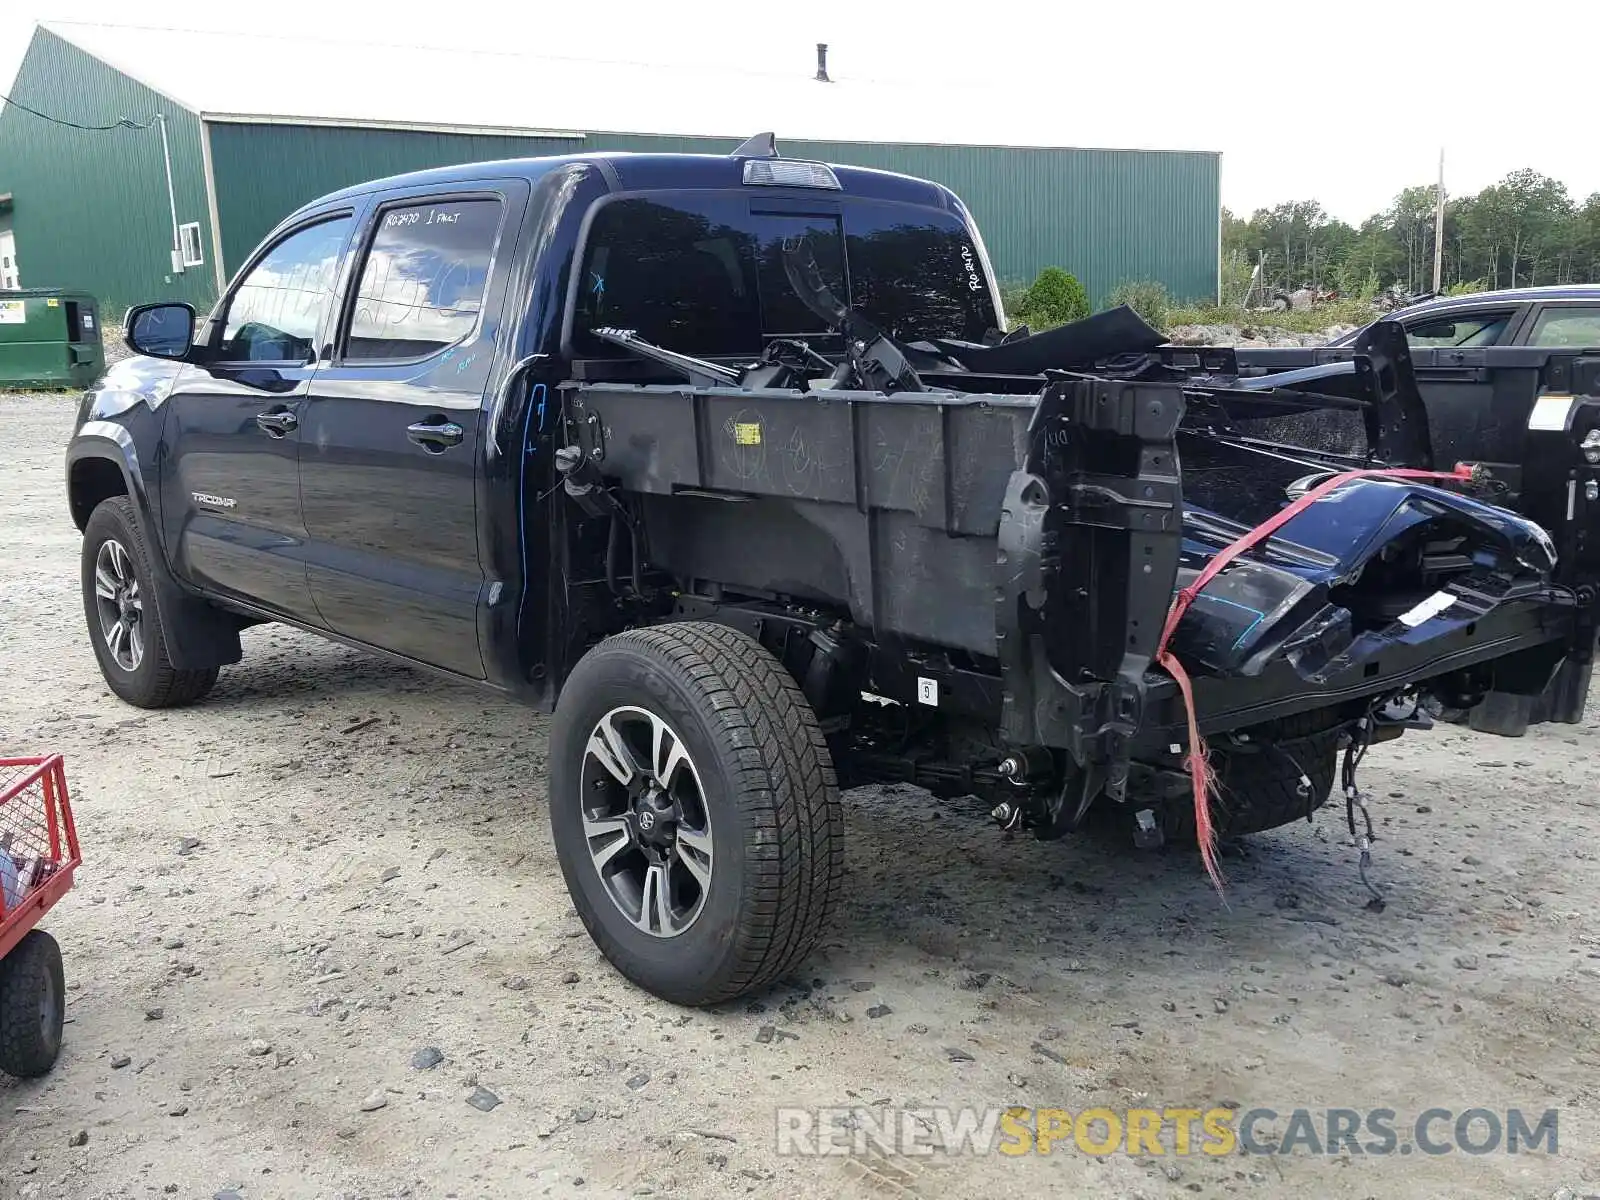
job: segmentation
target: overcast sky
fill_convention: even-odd
[[[816,0],[765,7],[741,0],[620,0],[578,5],[474,0],[395,0],[343,10],[332,0],[273,0],[268,6],[173,0],[151,9],[112,0],[0,0],[0,91],[8,90],[36,20],[100,21],[248,32],[268,24],[280,37],[298,30],[326,38],[505,49],[521,45],[533,54],[707,64],[731,60],[773,71],[812,72],[815,42],[827,40],[835,77],[959,82],[989,89],[996,130],[1004,130],[1008,109],[1050,115],[1061,144],[1221,150],[1223,202],[1238,213],[1290,199],[1317,198],[1337,217],[1359,222],[1407,185],[1433,182],[1442,146],[1450,192],[1471,192],[1525,165],[1561,178],[1578,200],[1600,189],[1600,166],[1583,57],[1562,48],[1600,45],[1600,0],[1527,0],[1515,5],[1427,0],[1346,0],[1317,4],[1288,0],[1148,0],[1127,4],[1037,3],[1038,18],[1022,4]],[[295,63],[276,52],[272,60],[238,67],[270,71],[292,89]]]

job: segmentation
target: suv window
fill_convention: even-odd
[[[580,353],[612,353],[587,331],[604,326],[631,329],[666,348],[699,355],[753,355],[772,337],[802,335],[826,349],[838,340],[796,294],[784,265],[792,251],[810,255],[830,290],[883,330],[907,342],[932,337],[978,340],[998,321],[966,226],[954,215],[898,204],[847,200],[834,212],[774,211],[774,202],[745,196],[700,196],[680,198],[627,198],[604,205],[596,214],[590,230],[574,323],[574,339]]]
[[[408,204],[385,209],[380,216],[363,264],[343,353],[345,361],[402,360],[428,356],[462,340],[475,329],[482,309],[489,268],[501,221],[502,204],[493,198]]]
[[[1496,344],[1510,322],[1510,311],[1488,313],[1460,314],[1425,318],[1407,328],[1407,339],[1410,346],[1423,348],[1480,347]]]
[[[1539,314],[1529,339],[1529,345],[1548,347],[1588,348],[1600,347],[1600,307],[1548,307]]]
[[[297,230],[275,244],[242,280],[229,301],[220,353],[225,362],[309,362],[314,356],[316,335],[334,289],[339,258],[353,220],[350,216],[342,216]]]

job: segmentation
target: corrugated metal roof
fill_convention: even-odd
[[[543,57],[521,53],[378,44],[366,46],[314,38],[52,22],[45,27],[139,82],[202,115],[464,131],[594,131],[742,137],[767,128],[784,137],[848,142],[1197,150],[1175,130],[1162,130],[1162,145],[1147,145],[1148,134],[1123,125],[1119,106],[1063,102],[1059,110],[1007,111],[997,90],[954,82],[948,72],[931,73],[926,84],[842,79],[823,84],[807,76],[760,72],[735,64],[716,67]],[[274,67],[293,59],[293,72],[253,66],[267,56]]]

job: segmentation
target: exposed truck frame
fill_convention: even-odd
[[[994,798],[1000,820],[1051,836],[1079,826],[1097,802],[1136,806],[1190,792],[1188,713],[1177,679],[1155,663],[1167,615],[1205,542],[1227,544],[1305,477],[1373,470],[1328,498],[1343,505],[1317,607],[1258,578],[1274,568],[1247,556],[1206,591],[1250,620],[1195,609],[1174,640],[1180,658],[1191,662],[1198,732],[1225,736],[1319,713],[1325,729],[1374,719],[1380,739],[1419,722],[1418,688],[1463,704],[1485,689],[1537,693],[1564,671],[1556,721],[1581,720],[1595,630],[1595,551],[1578,479],[1592,471],[1577,449],[1582,427],[1600,419],[1600,402],[1571,401],[1560,427],[1529,429],[1527,460],[1550,468],[1528,475],[1518,502],[1560,535],[1554,547],[1536,522],[1491,517],[1503,536],[1425,581],[1423,565],[1402,585],[1406,612],[1359,614],[1360,633],[1329,594],[1350,589],[1385,542],[1372,532],[1409,505],[1462,529],[1493,511],[1477,500],[1402,477],[1429,457],[1426,427],[1397,328],[1384,326],[1340,369],[1241,380],[1227,350],[1169,349],[1128,315],[1055,337],[1073,370],[1047,368],[1037,376],[983,374],[946,359],[916,377],[917,389],[572,383],[563,390],[568,488],[596,516],[615,513],[641,558],[671,578],[672,613],[741,625],[786,661],[824,722],[855,732],[835,739],[834,760],[849,779],[897,779]],[[1337,409],[1357,415],[1373,437],[1369,452],[1353,458],[1264,443],[1224,427],[1231,407],[1251,416]],[[859,700],[864,691],[928,719],[912,754],[892,754]],[[1184,474],[1202,463],[1239,481],[1222,533],[1184,490]],[[963,761],[938,723],[992,731],[995,747]],[[1505,496],[1490,476],[1467,477],[1468,490]],[[1400,621],[1431,593],[1438,612]],[[1386,721],[1373,706],[1409,698]],[[968,347],[975,362],[1005,354]]]

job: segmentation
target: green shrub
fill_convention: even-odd
[[[1023,306],[1029,285],[1021,281],[1012,279],[999,280],[1000,297],[1008,329],[1021,323],[1020,312]]]
[[[1156,281],[1133,281],[1118,285],[1111,293],[1109,306],[1113,308],[1122,305],[1129,306],[1148,323],[1159,330],[1166,327],[1171,300],[1165,286]]]
[[[1444,295],[1453,296],[1469,295],[1490,290],[1488,282],[1482,279],[1473,279],[1449,285],[1444,289]]]
[[[1090,316],[1091,309],[1087,292],[1075,276],[1059,267],[1045,267],[1022,295],[1017,306],[1017,317],[1035,330],[1047,329]]]
[[[1224,304],[1237,307],[1243,304],[1251,288],[1253,280],[1252,265],[1240,255],[1231,255],[1221,264],[1220,293]]]
[[[1365,262],[1349,261],[1340,265],[1335,272],[1334,283],[1341,296],[1369,301],[1378,295],[1381,289],[1381,279]]]

